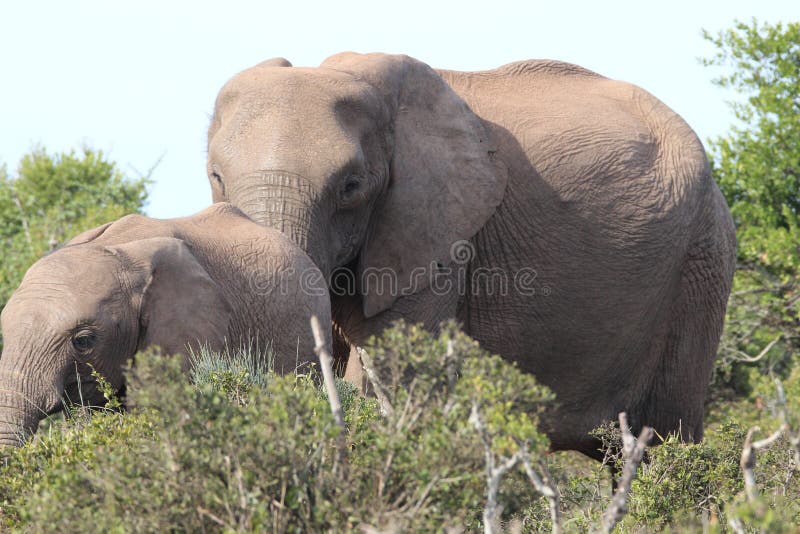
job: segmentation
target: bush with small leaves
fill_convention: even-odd
[[[417,327],[398,325],[368,347],[387,405],[359,395],[351,385],[337,384],[346,413],[349,462],[342,464],[335,445],[338,432],[318,380],[314,374],[277,376],[245,350],[218,356],[209,352],[197,354],[188,381],[178,360],[147,353],[136,356],[136,368],[127,373],[127,413],[112,408],[117,401],[110,397],[108,407],[91,415],[85,409],[39,433],[29,444],[13,452],[0,473],[0,494],[6,526],[32,532],[51,531],[56,524],[61,532],[110,531],[350,531],[366,525],[407,530],[440,530],[449,526],[477,528],[485,501],[484,450],[482,439],[469,422],[470,408],[478,402],[492,435],[493,448],[500,454],[509,454],[522,444],[535,454],[543,452],[548,442],[536,429],[536,415],[551,397],[547,390],[506,362],[481,350],[476,343],[448,324],[437,337]],[[499,494],[508,520],[537,502],[538,494],[517,474],[509,472]]]

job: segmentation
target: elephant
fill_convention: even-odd
[[[124,387],[124,367],[139,351],[158,346],[163,353],[182,355],[183,369],[188,370],[192,352],[204,347],[214,350],[254,347],[260,358],[271,356],[275,372],[290,372],[313,361],[315,346],[308,320],[314,314],[322,321],[331,321],[329,296],[323,276],[306,254],[282,233],[257,225],[230,204],[218,203],[190,217],[160,220],[134,214],[83,233],[32,265],[2,311],[3,352],[0,358],[0,446],[17,445],[36,430],[42,417],[60,411],[65,399],[101,406],[104,399],[91,372],[94,368],[117,392]],[[330,347],[330,334],[323,333],[323,343]]]
[[[214,201],[230,201],[258,223],[282,231],[307,253],[328,280],[334,324],[351,345],[359,346],[400,318],[434,331],[443,320],[453,318],[486,349],[509,360],[553,390],[557,404],[540,419],[554,450],[576,450],[597,459],[599,443],[588,432],[625,410],[635,432],[648,424],[663,436],[676,431],[685,442],[703,439],[704,402],[722,329],[735,263],[735,230],[728,207],[712,176],[703,145],[682,118],[645,90],[565,62],[531,59],[476,73],[437,69],[404,55],[340,53],[313,67],[295,67],[285,58],[270,59],[233,76],[218,93],[209,127],[207,169]]]

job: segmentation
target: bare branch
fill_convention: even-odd
[[[334,420],[340,431],[337,440],[337,446],[339,450],[340,460],[346,462],[347,454],[345,438],[345,432],[346,432],[343,412],[337,389],[335,383],[335,376],[333,370],[333,359],[325,346],[325,337],[319,320],[316,315],[312,315],[310,321],[315,343],[314,352],[319,358],[327,394]]]
[[[761,352],[757,356],[752,357],[743,352],[732,348],[728,350],[735,353],[739,356],[735,359],[738,361],[751,363],[756,362],[762,359],[772,348],[775,344],[783,338],[783,334],[780,334],[763,348]]]
[[[560,516],[559,493],[557,489],[553,484],[551,479],[544,465],[540,465],[543,476],[536,472],[533,468],[530,457],[526,447],[522,456],[522,460],[525,472],[533,485],[536,491],[543,495],[548,501],[548,505],[551,517],[552,529],[552,534],[560,534],[561,530]]]
[[[484,530],[485,534],[492,534],[499,529],[499,517],[501,508],[498,504],[497,499],[501,479],[510,470],[521,463],[535,490],[548,499],[552,524],[552,533],[560,534],[561,530],[559,506],[559,494],[543,466],[541,466],[545,473],[544,477],[540,476],[533,468],[529,451],[525,442],[517,440],[518,450],[514,455],[508,458],[497,457],[492,449],[491,437],[488,430],[481,417],[477,401],[473,401],[469,421],[477,430],[484,445],[484,454],[486,463],[487,499],[483,514]]]
[[[311,326],[316,345],[314,349],[315,354],[319,357],[327,393],[333,416],[336,423],[340,428],[343,433],[345,429],[343,413],[338,393],[336,389],[332,363],[333,359],[325,346],[325,339],[319,319],[314,315],[311,316]]]
[[[361,360],[362,366],[373,389],[380,406],[382,416],[387,417],[393,415],[394,411],[382,384],[376,373],[373,360],[366,351],[359,347],[357,350]]]
[[[732,530],[737,534],[745,534],[746,532],[741,520],[732,517],[728,519],[728,523]]]
[[[455,387],[457,377],[455,361],[454,343],[452,339],[448,339],[446,353],[446,369],[448,388],[452,391]]]
[[[448,386],[447,390],[448,398],[444,405],[443,412],[447,416],[456,404],[456,399],[454,396],[455,385],[457,380],[457,361],[454,349],[454,343],[452,339],[449,339],[447,343],[446,360],[446,371]]]
[[[643,458],[646,449],[655,432],[649,427],[642,428],[638,438],[634,437],[630,430],[625,412],[621,412],[619,416],[620,428],[622,433],[623,447],[623,463],[622,475],[618,482],[616,491],[602,518],[601,531],[608,534],[627,512],[627,499],[630,492],[632,483],[636,476],[637,469]]]
[[[224,521],[210,511],[197,505],[196,510],[199,515],[207,517],[217,524],[224,527],[228,526]]]
[[[757,441],[751,443],[752,449],[758,450],[766,448],[771,445],[780,438],[785,428],[785,425],[783,425],[771,435],[767,438]]]
[[[758,495],[755,472],[756,456],[756,452],[769,446],[779,439],[784,431],[788,426],[784,423],[780,428],[767,438],[752,443],[752,435],[761,428],[757,427],[751,427],[746,436],[740,460],[740,466],[742,470],[746,494],[748,501],[752,502],[757,499]]]
[[[777,394],[777,402],[778,412],[780,419],[783,424],[785,434],[791,446],[793,453],[795,466],[800,466],[800,429],[792,428],[788,425],[787,402],[784,390],[780,379],[776,377],[774,378]]]
[[[484,534],[493,534],[499,526],[498,521],[499,512],[497,500],[500,480],[505,473],[519,462],[519,451],[513,456],[505,460],[500,466],[496,466],[497,460],[491,446],[491,440],[488,430],[481,418],[477,401],[473,401],[469,421],[477,430],[484,445],[484,452],[486,464],[487,498],[483,514]]]
[[[362,524],[358,526],[360,530],[363,534],[395,534],[402,531],[401,530],[391,525],[385,528],[381,529],[371,525],[366,524]]]

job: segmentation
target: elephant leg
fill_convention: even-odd
[[[723,326],[727,299],[730,289],[733,270],[732,242],[718,236],[702,241],[690,249],[682,267],[678,296],[672,306],[665,338],[661,344],[660,365],[652,379],[649,393],[633,422],[637,430],[644,424],[651,426],[662,436],[676,431],[685,442],[699,442],[703,436],[704,403]]]

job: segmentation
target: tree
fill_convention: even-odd
[[[80,155],[73,152],[51,155],[42,148],[37,148],[21,159],[16,177],[9,177],[5,167],[0,167],[0,246],[4,252],[0,260],[0,309],[4,306],[11,294],[19,284],[27,268],[40,257],[79,233],[129,213],[141,211],[146,201],[148,176],[132,179],[126,177],[113,162],[106,159],[102,152],[84,148]]]
[[[719,369],[730,386],[739,381],[739,393],[747,393],[747,374],[754,369],[763,373],[788,369],[800,351],[800,285],[798,279],[800,271],[800,23],[759,24],[754,18],[748,23],[736,22],[733,27],[714,36],[705,31],[703,36],[717,47],[714,57],[703,60],[704,65],[724,68],[727,72],[713,81],[719,86],[734,91],[740,98],[730,104],[738,123],[725,135],[709,142],[714,176],[729,204],[737,229],[739,265],[730,302]]]
[[[715,83],[721,87],[735,90],[746,99],[730,104],[735,116],[743,126],[733,126],[729,134],[711,142],[715,177],[727,199],[737,224],[740,259],[745,262],[758,263],[779,274],[795,274],[800,266],[800,122],[800,23],[760,25],[754,20],[749,24],[737,22],[734,28],[721,32],[716,38],[705,32],[705,37],[719,49],[715,56],[706,60],[704,64],[735,68],[732,72],[716,79]]]

